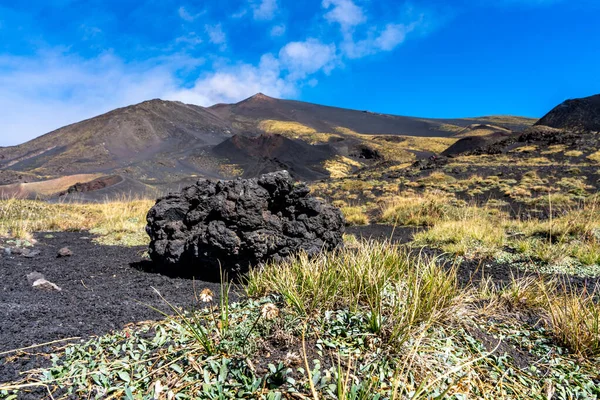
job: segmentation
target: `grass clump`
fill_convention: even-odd
[[[77,203],[60,203],[52,204],[41,201],[29,200],[9,199],[0,201],[0,236],[7,236],[19,239],[31,239],[33,232],[52,231],[72,231],[89,230],[93,233],[99,235],[98,241],[103,244],[132,246],[141,245],[147,245],[149,239],[145,233],[146,217],[147,212],[154,204],[154,200],[141,200],[125,199],[111,202],[81,204]]]
[[[564,155],[567,157],[578,157],[584,154],[582,153],[584,152],[577,150],[572,150],[564,152]]]
[[[450,215],[457,212],[457,208],[453,206],[447,196],[434,193],[427,193],[423,195],[411,195],[394,197],[386,201],[381,205],[381,209],[379,222],[395,225],[410,226],[432,226]]]
[[[576,354],[582,357],[594,357],[600,355],[600,307],[594,294],[583,293],[578,293],[573,291],[558,295],[546,293],[546,310],[551,328],[553,334],[560,343]]]
[[[588,159],[595,162],[600,163],[600,150],[599,150],[587,156],[587,160]]]
[[[348,206],[340,208],[343,214],[348,225],[369,225],[369,218],[364,211],[364,207],[357,206],[351,207],[353,206]]]
[[[412,258],[405,252],[388,243],[361,241],[351,249],[328,253],[324,253],[312,259],[303,255],[281,264],[270,264],[259,270],[250,271],[247,292],[252,296],[260,296],[278,292],[296,312],[303,316],[315,315],[327,309],[346,308],[353,312],[364,311],[369,317],[369,325],[374,333],[385,332],[390,343],[396,345],[406,340],[406,335],[413,329],[434,325],[446,318],[458,294],[455,271],[445,269],[434,259]]]
[[[468,257],[482,256],[486,257],[495,255],[506,242],[505,232],[499,222],[501,218],[497,213],[488,213],[486,209],[475,207],[465,208],[456,218],[449,218],[438,223],[428,230],[416,233],[414,237],[414,244],[420,246],[429,245],[438,246],[451,253]]]

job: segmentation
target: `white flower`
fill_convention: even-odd
[[[163,388],[162,384],[161,384],[160,380],[157,380],[154,384],[154,399],[157,400],[160,398],[160,393],[162,392]]]
[[[279,314],[279,310],[275,305],[271,303],[268,303],[262,306],[261,313],[263,319],[270,320],[275,319]]]
[[[199,298],[201,302],[206,303],[212,302],[214,294],[213,293],[209,288],[204,288],[200,293]]]

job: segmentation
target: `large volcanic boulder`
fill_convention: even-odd
[[[543,125],[555,128],[579,131],[600,131],[600,95],[590,96],[592,97],[568,100],[557,106],[536,123],[536,125]]]
[[[198,277],[207,280],[219,279],[220,267],[232,277],[248,271],[249,267],[270,260],[279,260],[295,252],[304,251],[311,255],[334,248],[341,244],[344,227],[343,216],[337,208],[309,195],[310,189],[303,183],[297,185],[286,171],[269,173],[253,179],[240,179],[229,181],[202,180],[178,193],[172,193],[158,200],[147,216],[147,232],[151,238],[149,253],[152,260],[168,272]]]

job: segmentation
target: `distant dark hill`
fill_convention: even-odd
[[[248,137],[240,135],[236,135],[213,148],[213,153],[220,157],[226,158],[231,163],[241,166],[244,171],[243,176],[248,177],[256,176],[265,173],[285,169],[289,171],[294,178],[304,180],[313,180],[328,177],[328,172],[323,168],[322,163],[327,160],[333,158],[336,154],[335,150],[329,145],[311,145],[299,140],[293,140],[277,134],[265,134],[257,137]]]
[[[590,97],[568,100],[557,106],[536,123],[536,125],[543,125],[555,128],[579,131],[600,131],[600,95],[596,95]]]
[[[477,153],[482,151],[485,149],[486,152],[490,151],[490,147],[505,140],[513,135],[508,131],[497,131],[490,134],[481,136],[471,136],[463,137],[444,151],[440,155],[451,157],[459,155]]]

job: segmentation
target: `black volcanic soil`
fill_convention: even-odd
[[[33,249],[41,252],[31,259],[15,254],[8,256],[3,250],[0,256],[0,273],[2,277],[0,288],[0,383],[16,379],[16,372],[32,365],[22,365],[6,364],[1,353],[15,349],[71,337],[86,337],[121,329],[128,323],[163,318],[160,314],[152,310],[147,304],[169,313],[168,307],[151,288],[156,288],[166,299],[177,306],[190,307],[194,306],[194,285],[197,292],[208,286],[217,295],[219,291],[218,284],[171,277],[144,271],[149,264],[142,259],[145,247],[130,248],[96,245],[90,239],[82,238],[88,234],[80,232],[65,232],[35,235],[38,242]],[[35,271],[41,273],[49,280],[62,288],[61,292],[48,292],[32,288],[25,275]],[[66,246],[74,253],[71,257],[57,258],[58,249]],[[37,366],[42,360],[24,360]]]
[[[328,145],[312,145],[299,140],[293,140],[277,134],[264,134],[257,137],[248,137],[240,135],[236,135],[213,148],[212,152],[221,157],[227,158],[231,163],[241,165],[244,170],[244,177],[248,178],[258,176],[265,173],[272,172],[284,169],[289,171],[294,178],[304,180],[314,180],[329,177],[328,172],[320,165],[325,161],[335,156],[336,152],[334,148]]]

